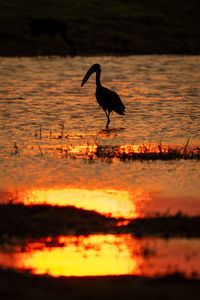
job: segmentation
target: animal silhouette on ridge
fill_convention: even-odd
[[[68,44],[70,48],[70,52],[71,56],[75,56],[76,54],[76,49],[73,40],[66,35],[67,27],[67,23],[66,23],[62,21],[51,18],[46,18],[42,19],[32,19],[29,25],[30,29],[30,32],[32,36],[36,36],[40,35],[45,34],[52,36],[54,48],[56,48],[54,38],[56,34],[60,34],[61,38]]]
[[[91,66],[91,67],[87,72],[82,81],[81,86],[82,87],[93,73],[96,72],[96,94],[95,92],[96,99],[99,105],[101,106],[105,113],[107,118],[107,122],[106,127],[108,130],[108,126],[110,122],[110,113],[113,111],[119,114],[120,115],[124,115],[125,111],[125,107],[117,93],[101,85],[100,77],[101,73],[101,68],[99,64],[95,64]]]

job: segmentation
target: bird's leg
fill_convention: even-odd
[[[106,127],[108,130],[108,126],[110,122],[110,117],[109,119],[110,112],[107,113],[106,110],[105,112],[107,119],[107,123]]]

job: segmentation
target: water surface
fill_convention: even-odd
[[[110,213],[116,216],[131,217],[155,213],[175,213],[179,211],[192,215],[200,213],[199,162],[179,160],[170,162],[161,161],[151,162],[126,162],[115,159],[107,162],[99,160],[93,163],[80,156],[80,150],[95,145],[146,145],[162,143],[168,145],[184,147],[189,139],[189,147],[199,146],[200,135],[199,70],[200,64],[198,56],[153,56],[106,57],[46,58],[0,58],[1,89],[0,94],[0,144],[1,166],[0,175],[1,203],[16,198],[26,204],[33,201],[63,205],[68,204],[98,210],[102,213]],[[126,116],[120,116],[114,113],[111,117],[110,132],[105,131],[106,120],[104,112],[97,104],[94,96],[95,90],[95,76],[91,77],[85,86],[81,89],[80,84],[85,73],[93,63],[100,63],[102,67],[102,84],[118,92],[126,107]],[[64,149],[80,149],[69,158]]]
[[[45,204],[64,206],[69,205],[98,212],[107,216],[129,219],[160,214],[168,215],[180,212],[192,216],[200,214],[200,173],[199,160],[194,159],[150,160],[121,159],[120,153],[130,154],[130,149],[136,153],[143,151],[162,152],[171,149],[178,149],[184,153],[200,147],[200,81],[199,77],[200,61],[198,56],[156,56],[152,56],[51,58],[0,58],[0,164],[0,203],[16,203],[21,202],[26,205]],[[12,247],[10,243],[1,245],[0,256],[0,266],[6,268],[10,267],[19,270],[30,270],[35,274],[48,274],[53,276],[138,275],[154,277],[180,271],[188,278],[200,276],[199,255],[199,239],[171,239],[147,238],[137,239],[130,235],[111,235],[69,236],[58,237],[53,241],[51,237],[33,242],[26,240],[19,246]],[[126,116],[111,115],[110,130],[105,130],[106,116],[95,100],[95,75],[91,76],[84,88],[79,87],[88,68],[94,63],[100,63],[102,68],[102,82],[105,86],[114,90],[119,94],[126,107]],[[103,150],[103,155],[97,155],[97,149]],[[108,150],[118,155],[106,155]]]
[[[18,142],[27,141],[28,133],[30,137],[40,124],[46,130],[57,130],[59,122],[63,122],[70,134],[87,136],[92,135],[97,135],[100,129],[105,128],[106,118],[101,108],[97,106],[94,95],[95,89],[94,74],[89,80],[85,86],[81,89],[80,84],[85,73],[90,66],[97,61],[102,67],[102,84],[116,91],[121,97],[126,107],[126,116],[124,117],[115,114],[111,118],[111,127],[118,128],[124,128],[124,132],[115,138],[121,143],[141,143],[146,142],[185,143],[186,138],[190,138],[193,143],[198,142],[200,137],[199,126],[200,111],[199,106],[199,56],[150,56],[108,57],[72,58],[1,58],[1,128],[8,138]]]
[[[174,239],[166,240],[158,238],[146,238],[138,239],[133,237],[129,234],[117,235],[110,235],[91,235],[87,237],[83,236],[60,236],[55,240],[48,238],[33,242],[28,242],[22,247],[13,247],[4,245],[0,250],[0,265],[6,268],[10,267],[19,270],[29,270],[35,274],[48,274],[54,276],[94,276],[117,275],[137,275],[151,277],[156,277],[178,272],[182,273],[188,278],[200,278],[200,241],[195,239]]]

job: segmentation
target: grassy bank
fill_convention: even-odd
[[[44,18],[51,17],[68,23],[68,34],[74,41],[76,45],[78,55],[93,55],[112,54],[116,55],[139,54],[200,54],[200,2],[196,0],[187,1],[161,0],[137,0],[133,1],[97,0],[76,1],[70,0],[44,0],[40,1],[11,0],[9,1],[1,1],[0,6],[0,56],[21,56],[44,55],[65,55],[69,54],[69,49],[67,44],[58,36],[56,38],[56,49],[53,48],[49,36],[43,35],[35,37],[31,37],[29,29],[29,23],[32,18]]]

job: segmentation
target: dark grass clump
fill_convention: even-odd
[[[124,146],[102,145],[98,145],[93,153],[84,153],[90,161],[94,161],[100,159],[107,162],[111,162],[115,158],[119,159],[124,162],[137,160],[144,161],[151,161],[160,160],[167,161],[184,159],[185,160],[200,160],[200,148],[198,147],[188,149],[188,142],[184,147],[176,147],[166,146],[159,144],[155,147],[148,146],[144,145],[138,146],[137,148],[133,145],[127,146],[129,147]],[[82,156],[77,154],[80,158]]]

